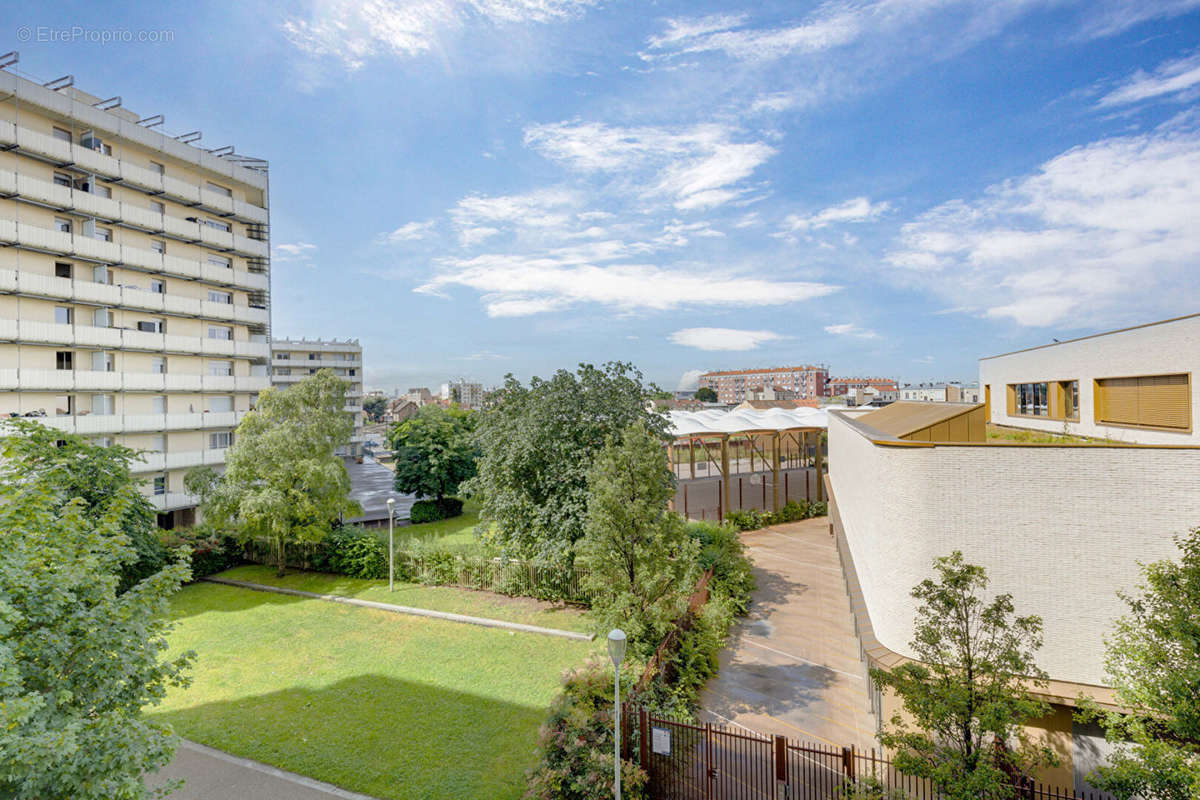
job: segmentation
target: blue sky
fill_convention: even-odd
[[[976,377],[979,356],[1200,310],[1200,0],[830,0],[824,3],[595,0],[436,0],[264,3],[222,4],[8,3],[0,11],[0,33],[21,55],[20,72],[44,81],[71,72],[80,87],[145,114],[164,113],[170,134],[202,129],[205,147],[229,145],[271,161],[274,332],[279,336],[358,337],[364,345],[368,386],[402,389],[464,376],[492,384],[510,371],[524,378],[583,361],[630,359],[664,387],[674,388],[694,370],[802,362],[825,362],[838,374],[884,374],[907,380]],[[171,31],[170,41],[151,44],[48,40],[47,30]]]

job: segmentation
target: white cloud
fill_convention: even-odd
[[[711,123],[676,129],[613,126],[592,122],[560,122],[528,127],[525,132],[525,143],[549,158],[583,173],[603,172],[633,177],[638,190],[649,195],[667,196],[681,210],[708,208],[724,204],[745,192],[736,186],[775,154],[776,149],[761,141],[737,141],[739,131],[727,125]]]
[[[698,389],[698,382],[701,375],[705,374],[706,370],[696,369],[685,371],[681,376],[677,384],[676,391],[691,391]]]
[[[670,19],[665,33],[650,38],[647,44],[651,50],[679,54],[709,52],[719,52],[733,59],[743,61],[768,61],[799,52],[813,52],[827,50],[853,41],[861,33],[860,16],[850,5],[826,2],[817,13],[801,24],[763,29],[743,28],[745,17],[715,16],[696,19]]]
[[[593,4],[596,0],[365,0],[313,0],[308,15],[289,17],[281,24],[285,35],[293,45],[308,55],[338,59],[350,71],[362,68],[369,59],[384,56],[407,58],[423,55],[436,49],[445,35],[473,22],[495,25],[550,22],[567,18]]]
[[[678,330],[670,334],[668,340],[675,344],[708,351],[743,351],[755,349],[765,343],[786,338],[772,331],[762,330],[747,330],[724,328],[699,327]]]
[[[856,325],[851,323],[842,323],[825,326],[824,331],[832,335],[845,336],[864,339],[875,339],[879,337],[875,331],[867,329],[863,329]]]
[[[1088,14],[1082,33],[1083,38],[1099,38],[1116,34],[1150,20],[1170,18],[1183,14],[1200,7],[1200,0],[1137,0],[1133,3],[1128,0],[1108,0],[1104,2],[1097,2],[1087,8]]]
[[[1136,103],[1149,99],[1170,95],[1177,95],[1177,99],[1183,101],[1194,99],[1197,88],[1200,84],[1200,52],[1188,57],[1166,62],[1158,67],[1152,74],[1140,70],[1128,79],[1120,86],[1102,97],[1098,102],[1099,107],[1108,107]]]
[[[303,242],[279,244],[272,246],[275,251],[274,259],[277,261],[300,261],[307,260],[318,247],[314,244]]]
[[[886,257],[899,281],[924,286],[959,307],[976,308],[986,316],[1013,320],[1019,325],[1042,326],[1066,323],[1079,327],[1166,315],[1194,307],[1200,295],[1195,269],[1200,257],[1200,181],[1200,132],[1166,128],[1144,135],[1110,138],[1072,149],[1043,164],[1036,173],[989,187],[978,200],[946,202],[903,227],[897,246]]]
[[[921,357],[915,358],[913,360],[918,363],[925,364],[932,364],[935,360],[934,356],[930,355],[926,355]]]
[[[524,316],[557,310],[584,303],[592,303],[626,312],[652,310],[658,311],[688,307],[750,307],[794,303],[834,293],[841,287],[820,283],[769,279],[700,269],[664,267],[640,264],[617,264],[604,267],[580,258],[579,252],[554,253],[533,256],[486,254],[467,259],[448,260],[437,274],[415,290],[422,293],[442,294],[451,286],[461,286],[481,292],[488,316]]]
[[[380,234],[379,239],[380,243],[393,244],[423,239],[431,233],[434,226],[434,221],[418,222],[413,221],[401,226],[388,233]]]
[[[448,360],[463,361],[488,361],[507,360],[511,357],[487,350],[483,350],[469,355],[452,357]]]
[[[892,208],[888,202],[872,203],[868,197],[856,197],[836,206],[829,207],[809,216],[789,215],[785,218],[783,223],[786,230],[797,232],[823,228],[833,224],[862,223],[875,220]]]

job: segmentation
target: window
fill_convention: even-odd
[[[1058,386],[1059,397],[1057,417],[1068,420],[1079,420],[1078,380],[1069,381],[1059,381]]]
[[[115,372],[115,360],[113,354],[100,351],[92,353],[92,368],[94,371],[107,372]]]
[[[230,258],[211,254],[206,257],[209,265],[227,269],[232,269],[232,261]]]
[[[52,134],[54,138],[62,141],[71,142],[73,138],[70,131],[68,130],[57,127],[52,127]]]
[[[156,319],[154,320],[139,320],[137,323],[137,330],[150,333],[163,333],[165,329],[165,323],[163,319]]]
[[[234,409],[234,398],[231,396],[214,396],[209,398],[209,411],[213,413],[219,413],[232,412]]]
[[[113,323],[113,315],[111,311],[105,308],[99,308],[94,310],[93,321],[94,326],[104,328],[111,327]]]
[[[152,357],[151,362],[151,372],[154,374],[166,374],[166,357]]]
[[[318,353],[311,353],[311,351],[308,355],[308,359],[311,360],[318,360],[320,357]]]
[[[162,280],[152,279],[150,282],[150,291],[156,293],[165,294],[165,282]]]
[[[356,369],[352,368],[348,370],[348,372],[349,376],[354,377],[352,376],[356,376]]]
[[[291,369],[286,367],[275,367],[274,370],[274,374],[278,376],[291,376]]]
[[[92,414],[97,415],[110,415],[114,414],[115,404],[114,396],[106,394],[96,394],[92,396]]]
[[[1029,416],[1049,416],[1048,382],[1033,383],[1009,384],[1009,414]]]
[[[165,435],[161,434],[156,434],[151,437],[151,445],[149,449],[156,452],[165,452],[166,448],[165,443]]]
[[[223,304],[232,304],[232,293],[223,291],[213,290],[209,290],[208,295],[208,300],[211,302]]]
[[[55,277],[62,278],[70,279],[72,276],[72,267],[71,263],[55,262]]]
[[[165,395],[152,396],[152,412],[156,414],[166,414],[167,402]]]
[[[166,494],[167,488],[167,475],[155,475],[153,481],[153,494],[156,496],[161,496]]]
[[[274,354],[274,357],[279,360],[290,360],[290,353],[282,352]]]
[[[150,240],[150,246],[151,250],[159,254],[164,254],[166,250],[165,240]]]
[[[218,230],[225,232],[232,232],[232,225],[226,222],[204,218],[202,222],[209,227]]]
[[[206,188],[207,190],[221,195],[228,198],[232,198],[232,193],[231,189],[225,187],[211,182],[206,182]]]
[[[160,175],[165,174],[165,168],[163,164],[155,161],[150,161],[150,170]]]
[[[231,327],[223,326],[208,326],[208,338],[222,340],[233,340],[233,330]]]
[[[93,235],[95,239],[108,242],[113,242],[113,232],[111,228],[101,227],[97,226]]]
[[[64,233],[70,234],[72,231],[72,225],[70,220],[65,218],[58,218],[56,217],[54,221],[54,230]]]
[[[55,172],[53,175],[53,183],[58,186],[71,188],[73,184],[72,178],[68,175],[63,173]]]
[[[73,318],[73,310],[69,307],[55,307],[55,323],[60,324],[72,324]]]
[[[70,351],[58,351],[56,354],[56,369],[61,370],[73,370],[73,353]]]
[[[209,443],[209,449],[225,449],[231,446],[233,439],[233,432],[215,432],[210,434]]]
[[[150,201],[149,204],[150,210],[155,213],[160,215],[165,213],[165,206],[162,202],[156,201]]]
[[[74,414],[74,409],[73,396],[67,395],[61,395],[55,397],[56,416],[68,416]]]
[[[233,362],[228,360],[213,360],[209,362],[209,376],[233,376]]]
[[[105,198],[111,199],[112,195],[111,188],[97,184],[94,186],[93,193],[98,196]]]
[[[101,284],[108,285],[112,285],[112,274],[111,270],[103,266],[95,266],[93,269],[93,281]]]
[[[1181,431],[1191,431],[1191,415],[1190,376],[1186,374],[1100,379],[1095,382],[1095,415],[1097,422],[1116,425],[1157,428]]]

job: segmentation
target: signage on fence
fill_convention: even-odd
[[[669,756],[671,753],[671,735],[669,729],[658,727],[652,727],[652,753]]]

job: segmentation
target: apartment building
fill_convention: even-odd
[[[482,408],[483,402],[483,384],[459,380],[443,384],[441,388],[441,395],[444,400],[456,403],[465,408],[472,409]]]
[[[856,389],[864,389],[871,388],[883,392],[898,392],[898,383],[895,379],[879,377],[835,377],[828,379],[825,389],[825,397],[839,397],[851,394]]]
[[[349,382],[346,409],[354,418],[354,431],[349,446],[341,451],[342,455],[356,458],[362,456],[364,436],[362,348],[358,340],[273,339],[271,343],[271,384],[284,389],[324,368],[330,368],[335,375]]]
[[[978,384],[963,384],[956,382],[947,383],[931,383],[907,384],[899,388],[899,400],[915,402],[924,402],[975,403],[980,401],[980,393]]]
[[[828,366],[799,366],[717,371],[705,373],[699,377],[698,388],[712,388],[717,394],[719,403],[736,404],[745,400],[748,392],[772,389],[794,392],[796,397],[803,405],[816,407],[818,397],[824,396],[829,378]]]
[[[198,146],[199,133],[174,138],[161,132],[162,119],[124,109],[119,98],[103,99],[75,88],[70,77],[42,85],[0,69],[0,414],[37,417],[43,424],[148,451],[135,468],[166,527],[193,522],[195,499],[184,492],[183,476],[194,465],[222,465],[236,426],[268,383],[270,307],[267,162],[235,155],[232,147],[208,150]]]

